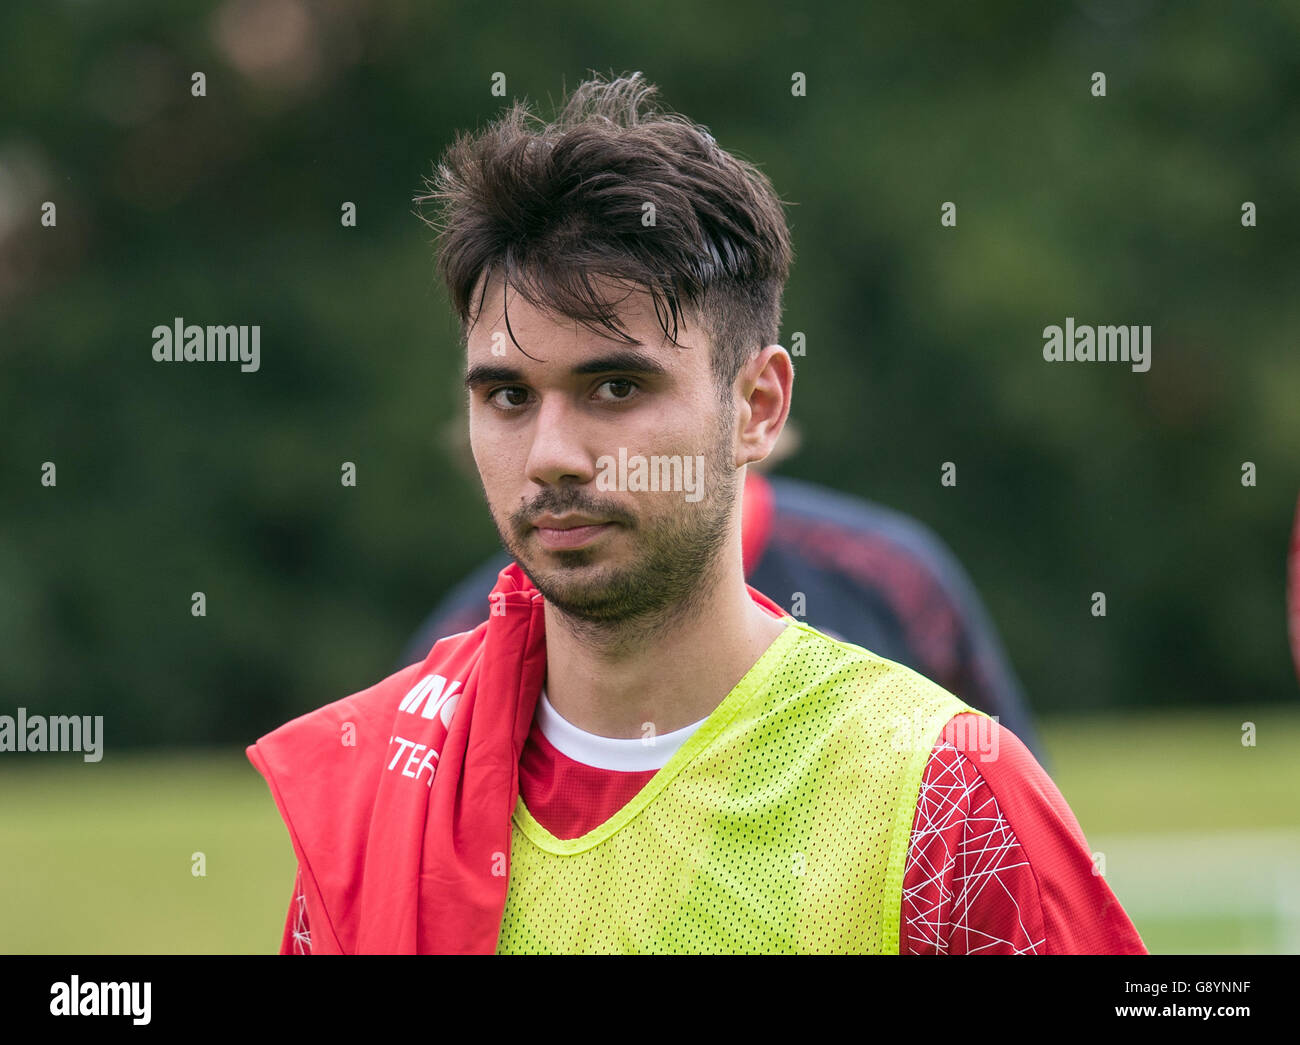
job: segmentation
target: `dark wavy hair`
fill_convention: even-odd
[[[635,340],[617,325],[617,312],[591,282],[596,274],[649,291],[664,335],[675,344],[682,315],[698,314],[713,347],[712,368],[725,399],[741,366],[765,345],[778,342],[783,292],[793,254],[783,206],[764,173],[721,149],[706,128],[656,106],[657,89],[636,73],[610,80],[595,74],[562,100],[555,122],[545,124],[518,100],[505,115],[477,134],[458,133],[413,203],[439,205],[434,217],[416,214],[436,231],[437,266],[460,320],[462,345],[466,343],[494,269],[533,306],[564,315],[595,331],[608,330],[626,342]],[[654,225],[643,224],[646,203],[654,204]],[[470,308],[474,289],[486,272],[476,309]]]

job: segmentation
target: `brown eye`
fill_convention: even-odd
[[[508,386],[493,391],[488,398],[490,402],[496,400],[499,395],[505,393],[507,397],[507,402],[503,403],[498,400],[496,405],[514,407],[522,406],[527,400],[527,390],[517,386]]]
[[[637,387],[633,380],[622,378],[620,379],[610,379],[602,383],[601,387],[609,387],[613,393],[613,399],[618,400],[623,400],[629,398],[633,390]]]

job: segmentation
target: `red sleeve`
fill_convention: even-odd
[[[1081,828],[1058,789],[1019,739],[1001,724],[963,713],[950,720],[934,748],[924,774],[906,863],[900,934],[900,954],[1147,954],[1139,935],[1104,879],[1095,873],[1092,855]]]
[[[311,946],[305,899],[302,893],[301,876],[301,868],[296,873],[293,891],[282,936],[279,955],[288,955],[311,954]]]

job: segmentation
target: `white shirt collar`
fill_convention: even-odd
[[[643,738],[610,738],[588,733],[561,717],[550,702],[543,687],[537,704],[536,719],[542,734],[558,751],[577,762],[600,769],[629,772],[661,769],[707,718],[666,734],[656,735],[649,733]]]

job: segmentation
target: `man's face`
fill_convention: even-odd
[[[648,293],[599,283],[617,304],[619,325],[641,345],[604,337],[568,318],[537,310],[511,289],[507,332],[499,279],[488,290],[481,313],[468,338],[469,437],[491,514],[503,543],[548,602],[574,619],[603,624],[661,619],[697,600],[715,582],[717,557],[728,539],[737,481],[731,398],[722,403],[711,368],[710,345],[699,326],[678,328],[678,348],[663,334]],[[659,489],[637,487],[636,469],[647,477],[657,472]]]

